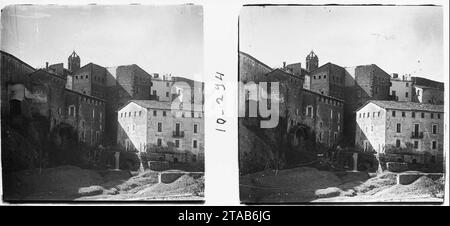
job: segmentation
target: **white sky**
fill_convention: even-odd
[[[319,66],[329,62],[344,66],[352,66],[368,64],[376,64],[389,73],[410,74],[444,82],[443,37],[443,12],[441,7],[423,6],[332,6],[328,7],[320,6],[278,6],[256,7],[243,7],[239,19],[239,42],[240,50],[249,54],[272,67],[281,67],[283,61],[290,63],[302,62],[302,67],[305,67],[305,58],[312,49],[319,56]]]
[[[174,76],[180,76],[197,79],[203,74],[203,11],[201,6],[151,6],[124,5],[120,6],[11,6],[2,12],[2,40],[1,46],[2,50],[12,54],[34,67],[44,67],[47,60],[50,64],[62,62],[67,69],[67,57],[75,50],[80,57],[82,66],[91,62],[107,67],[121,65],[136,64],[149,73],[170,73]]]

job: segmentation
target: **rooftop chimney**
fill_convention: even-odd
[[[50,62],[46,62],[46,69],[48,69],[49,63]]]
[[[393,73],[393,78],[398,78],[398,73]]]
[[[283,62],[283,69],[287,68],[286,67],[286,62]]]

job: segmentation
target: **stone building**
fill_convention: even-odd
[[[318,68],[319,66],[319,59],[317,55],[312,51],[311,51],[309,55],[306,58],[306,69],[309,73],[310,72]]]
[[[104,143],[104,138],[106,121],[105,116],[105,108],[106,104],[105,100],[96,97],[65,89],[65,105],[66,107],[63,113],[65,116],[65,122],[77,129],[79,141],[91,146],[97,146]]]
[[[317,143],[321,143],[328,147],[332,147],[338,145],[342,138],[343,128],[344,103],[343,100],[313,92],[308,90],[303,90],[303,116],[302,123],[311,127],[315,134],[315,139]]]
[[[350,146],[354,145],[356,126],[356,119],[355,110],[357,109],[370,100],[389,100],[392,98],[389,93],[391,84],[390,79],[390,75],[373,63],[369,65],[362,65],[354,67],[346,67],[344,86],[345,91],[344,94],[344,135],[347,140],[346,144]]]
[[[152,84],[151,75],[135,64],[130,65],[125,65],[114,67],[110,67],[106,68],[107,71],[105,85],[106,116],[107,123],[105,133],[106,138],[104,139],[111,145],[115,145],[117,140],[117,130],[118,126],[117,121],[117,111],[131,100],[149,100],[153,98],[151,94]]]
[[[104,67],[93,63],[88,63],[82,67],[72,72],[72,79],[73,77],[72,85],[72,89],[77,92],[103,99],[105,98],[105,90],[107,71]]]
[[[15,115],[19,115],[28,118],[32,121],[45,119],[50,126],[44,130],[51,133],[58,126],[65,124],[70,125],[77,131],[79,139],[90,146],[96,146],[102,143],[103,136],[105,125],[105,100],[71,90],[66,89],[67,81],[67,77],[71,72],[64,68],[62,63],[48,66],[48,63],[45,68],[37,70],[9,54],[2,52],[2,92],[7,91],[7,95],[2,95],[2,117],[10,115],[11,111]],[[3,108],[4,99],[6,103],[12,102],[12,109],[8,104]],[[5,90],[3,88],[4,84],[8,84]]]
[[[414,84],[412,88],[412,101],[422,103],[432,104],[443,105],[444,103],[444,90],[439,88],[427,86],[423,86]]]
[[[172,99],[172,87],[173,81],[171,75],[164,75],[160,76],[159,73],[153,73],[152,76],[152,98],[156,100],[163,101],[171,101]]]
[[[365,151],[374,151],[377,153],[391,153],[393,152],[405,154],[403,161],[414,163],[425,163],[428,161],[435,162],[443,160],[444,140],[444,109],[443,105],[434,105],[411,102],[381,101],[374,100],[368,102],[356,111],[357,119],[357,123],[355,143],[356,147]],[[427,154],[432,158],[426,158]]]
[[[306,141],[314,143],[321,143],[328,147],[336,145],[342,137],[343,125],[343,100],[304,89],[305,76],[300,73],[292,74],[296,70],[300,71],[301,66],[294,70],[287,66],[277,69],[273,69],[248,54],[240,52],[239,57],[239,77],[244,86],[240,89],[239,114],[239,145],[240,167],[241,171],[246,172],[255,170],[251,168],[263,167],[269,162],[287,158],[281,149],[281,145],[289,146],[290,154],[299,151],[307,151],[304,147]],[[260,128],[261,122],[268,119],[258,114],[251,114],[250,109],[259,109],[263,101],[267,101],[266,107],[271,102],[273,87],[278,82],[278,95],[273,96],[279,101],[278,111],[279,115],[278,125],[274,128]],[[260,85],[266,82],[267,89],[259,90],[256,95],[251,93],[253,85]],[[287,140],[288,144],[281,144],[283,140]],[[276,117],[272,115],[270,118]]]
[[[25,95],[25,90],[24,83],[28,81],[28,75],[36,70],[33,67],[12,55],[3,51],[0,51],[0,58],[1,66],[0,70],[1,86],[1,112],[2,118],[9,116],[12,114],[22,114],[22,109],[26,107],[24,104]]]
[[[323,95],[330,96],[340,99],[344,98],[345,69],[337,65],[331,63],[327,63],[309,72],[310,82],[310,90],[319,93]]]
[[[400,101],[405,101],[409,102],[412,101],[413,91],[413,84],[410,77],[408,76],[403,75],[402,78],[397,77],[399,76],[395,72],[390,80],[391,81],[390,94],[392,96],[393,100]]]
[[[54,74],[42,69],[39,69],[29,75],[29,79],[25,86],[28,87],[26,96],[29,96],[30,102],[28,105],[30,110],[31,116],[36,115],[43,116],[50,119],[50,131],[57,125],[63,122],[66,120],[64,112],[66,109],[66,103],[64,98],[65,94],[65,88],[66,80],[64,77]]]
[[[120,146],[129,151],[148,152],[154,160],[162,160],[176,163],[181,162],[194,163],[204,161],[204,114],[202,105],[195,105],[191,107],[187,107],[188,103],[184,103],[182,107],[174,102],[166,102],[150,100],[132,100],[118,111],[118,118],[119,124],[117,142]]]

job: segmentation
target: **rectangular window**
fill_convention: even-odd
[[[418,149],[419,145],[419,141],[414,141],[414,149]]]
[[[123,117],[123,113],[120,113],[120,117],[122,118]]]
[[[396,141],[396,147],[399,148],[401,144],[400,140],[398,138]]]
[[[142,112],[140,111],[139,111],[139,115],[140,117]]]
[[[156,96],[157,94],[156,90],[153,90],[153,95]]]
[[[161,132],[162,132],[162,123],[160,122],[158,122],[158,130],[156,131]]]
[[[397,123],[397,133],[401,133],[401,124],[399,123]]]
[[[157,111],[155,109],[153,112],[153,116],[157,116]]]
[[[402,117],[405,117],[406,116],[405,112],[402,112]]]
[[[430,118],[433,119],[434,118],[434,114],[432,113],[430,113]]]
[[[410,113],[412,114],[412,118],[415,118],[415,112]]]
[[[425,113],[422,112],[421,114],[421,118],[425,118]]]
[[[436,141],[432,141],[432,148],[434,151],[437,147],[437,142]]]
[[[406,99],[407,98],[408,98],[409,95],[407,91],[405,94]]]
[[[432,132],[433,134],[437,134],[438,129],[438,125],[432,125]]]
[[[392,116],[395,117],[396,113],[396,111],[392,111]]]
[[[437,117],[439,120],[440,118],[440,114],[438,112]]]
[[[157,146],[162,146],[162,142],[161,138],[158,138],[157,141]]]
[[[198,124],[194,124],[194,126],[193,130],[195,134],[198,133]]]
[[[175,140],[175,147],[179,148],[180,146],[180,140]]]
[[[75,116],[76,112],[75,114],[76,109],[75,106],[70,106],[69,109],[69,115],[71,116]]]
[[[169,97],[169,92],[166,92],[166,97]]]
[[[381,113],[379,110],[378,115],[379,118],[381,114]]]
[[[166,114],[166,111],[163,111],[163,115],[165,118]]]
[[[193,148],[197,148],[198,147],[197,140],[193,140]]]
[[[308,106],[307,109],[307,116],[311,116],[312,118],[313,107],[312,106]]]

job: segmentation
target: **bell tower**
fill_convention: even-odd
[[[80,58],[76,53],[74,50],[73,53],[69,56],[68,61],[68,70],[72,71],[73,72],[74,72],[80,68]]]
[[[306,70],[309,72],[317,68],[318,68],[319,62],[318,57],[312,50],[306,58]]]

